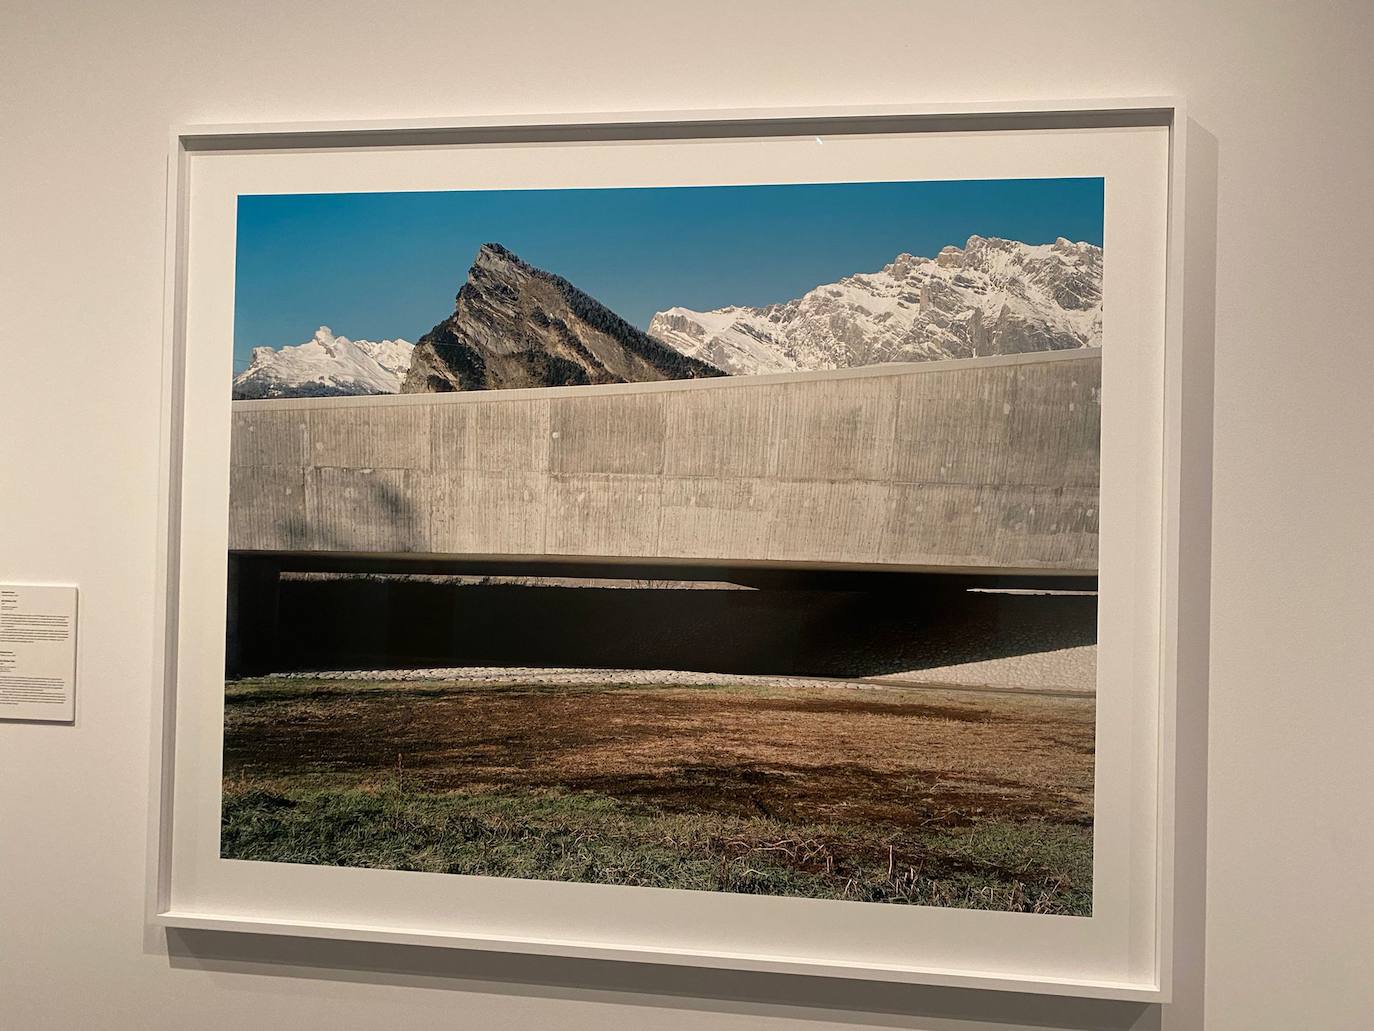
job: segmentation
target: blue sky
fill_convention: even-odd
[[[525,260],[564,277],[641,328],[656,311],[676,305],[699,309],[780,302],[855,272],[876,270],[904,251],[927,257],[976,233],[1044,244],[1059,236],[1102,245],[1104,184],[1101,178],[749,186],[242,196],[238,201],[235,335],[235,367],[243,368],[252,347],[303,343],[321,323],[355,340],[402,337],[413,342],[447,316],[479,245],[498,241]]]

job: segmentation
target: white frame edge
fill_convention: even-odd
[[[1173,936],[1182,922],[1175,869],[1182,862],[1202,863],[1203,842],[1183,843],[1175,833],[1176,798],[1188,786],[1205,784],[1205,751],[1179,748],[1180,690],[1205,691],[1206,668],[1184,670],[1179,638],[1206,632],[1206,612],[1181,603],[1186,561],[1203,562],[1209,551],[1189,544],[1210,537],[1210,493],[1196,497],[1184,426],[1199,414],[1186,409],[1185,383],[1194,375],[1184,343],[1186,114],[1183,101],[1175,96],[1050,102],[597,113],[367,121],[174,126],[169,141],[165,267],[158,549],[152,718],[146,921],[150,926],[304,937],[803,975],[1151,1003],[1170,1002],[1173,985]],[[766,127],[799,133],[829,123],[837,127],[859,123],[929,132],[958,129],[1160,126],[1170,130],[1168,242],[1166,271],[1161,649],[1155,978],[1144,982],[1112,982],[1006,975],[936,968],[814,962],[792,958],[457,934],[259,919],[175,910],[170,897],[178,574],[185,294],[185,244],[189,157],[192,152],[405,145],[536,135],[582,139],[630,134],[650,138],[751,135]]]

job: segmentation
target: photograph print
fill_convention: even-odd
[[[1102,178],[239,196],[237,226],[220,854],[222,858],[1074,916],[1092,915],[1104,187]]]

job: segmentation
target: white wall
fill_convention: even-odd
[[[0,579],[73,580],[83,586],[78,726],[0,725],[0,1024],[8,1028],[609,1028],[684,1029],[1158,1027],[1162,1014],[1146,1008],[601,968],[272,943],[166,940],[142,927],[158,461],[165,145],[171,123],[1185,94],[1195,120],[1215,138],[1219,169],[1215,373],[1215,516],[1205,1025],[1216,1031],[1366,1028],[1374,1024],[1373,850],[1374,690],[1364,657],[1374,616],[1371,544],[1374,352],[1369,327],[1374,7],[1365,0],[1278,3],[1105,0],[1094,2],[944,4],[718,0],[636,5],[601,2],[249,3],[133,0],[118,4],[0,0]],[[1187,1002],[1162,1015],[1170,1029],[1202,1026]]]

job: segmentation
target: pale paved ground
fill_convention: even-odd
[[[917,670],[885,674],[884,679],[896,679],[913,683],[976,686],[1029,690],[1055,690],[1091,693],[1096,689],[1097,645],[1084,645]]]

